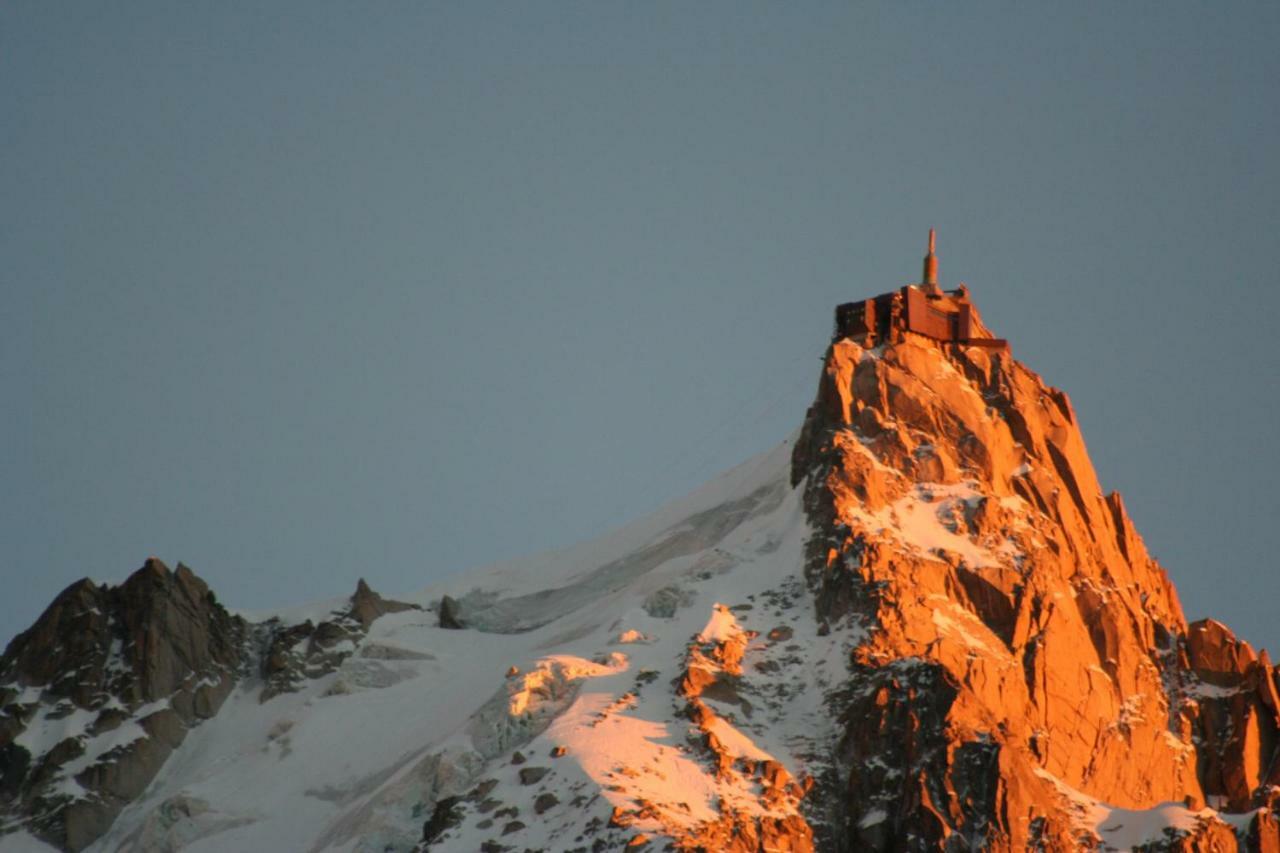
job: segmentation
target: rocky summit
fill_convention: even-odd
[[[1119,495],[1101,491],[1068,398],[1000,349],[947,345],[906,333],[886,341],[838,339],[830,347],[820,389],[795,449],[792,475],[815,531],[806,546],[806,576],[822,624],[856,626],[864,635],[849,662],[850,678],[832,708],[841,721],[836,785],[822,796],[833,849],[1073,849],[1084,846],[1231,850],[1237,841],[1275,850],[1278,829],[1270,808],[1278,786],[1276,669],[1217,622],[1186,623],[1174,588],[1134,529]]]
[[[968,289],[941,290],[931,250],[922,283],[839,308],[814,402],[794,437],[637,523],[573,548],[464,573],[392,602],[360,582],[352,597],[268,613],[229,614],[191,570],[150,561],[120,586],[73,584],[0,657],[0,850],[689,851],[1280,850],[1277,667],[1215,620],[1187,624],[1169,577],[1149,554],[1117,494],[1102,491],[1066,394],[1048,386],[984,326]]]
[[[183,565],[173,572],[153,558],[118,587],[97,586],[86,579],[63,590],[32,628],[12,640],[0,663],[0,805],[7,813],[7,829],[21,827],[63,849],[80,850],[104,832],[124,805],[141,794],[193,724],[215,715],[235,684],[245,633],[243,621],[227,614],[204,583]]]

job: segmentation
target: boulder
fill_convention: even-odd
[[[457,600],[446,594],[441,600],[439,607],[439,626],[442,628],[458,630],[467,627],[461,616],[461,609]]]

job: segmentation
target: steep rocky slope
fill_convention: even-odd
[[[174,572],[154,557],[119,586],[97,585],[86,579],[63,590],[32,628],[13,639],[0,661],[0,831],[22,830],[62,849],[82,850],[108,830],[123,807],[142,794],[191,729],[215,716],[237,685],[262,683],[262,700],[336,671],[377,617],[412,606],[384,600],[361,580],[348,605],[315,626],[310,620],[288,626],[275,619],[252,626],[223,608],[202,580],[181,563]],[[181,800],[172,807],[189,812],[195,804]]]
[[[18,825],[65,849],[80,850],[107,829],[121,808],[140,793],[196,722],[214,716],[235,683],[246,625],[225,612],[204,583],[183,565],[173,573],[154,558],[119,587],[98,586],[85,579],[63,590],[32,628],[12,640],[0,662],[0,809],[7,813],[6,828]]]
[[[1103,810],[1144,810],[1168,803],[1169,836],[1232,839],[1236,829],[1274,846],[1277,828],[1269,807],[1280,768],[1276,763],[1276,669],[1215,622],[1186,625],[1175,591],[1136,533],[1117,494],[1102,494],[1069,400],[1000,348],[943,343],[896,329],[887,334],[835,340],[828,353],[821,385],[794,454],[792,482],[805,489],[805,507],[814,526],[805,566],[820,619],[829,625],[855,625],[865,630],[840,707],[839,788],[822,792],[832,817],[830,843],[846,849],[1024,849],[1031,845],[1062,849],[1112,842],[1097,828],[1130,829],[1144,817],[1097,818]]]
[[[229,615],[191,571],[150,562],[119,587],[74,584],[0,657],[0,851],[349,850],[359,851],[846,850],[1280,850],[1273,800],[1279,789],[1277,668],[1213,620],[1187,625],[1173,588],[1134,530],[1118,495],[1101,493],[1067,396],[1047,386],[986,330],[964,291],[933,290],[839,314],[814,403],[796,437],[650,516],[590,543],[461,575],[393,603],[359,583],[353,597],[273,613]],[[947,338],[916,333],[907,312],[929,301],[963,312],[963,326],[915,319]]]

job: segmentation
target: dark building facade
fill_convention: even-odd
[[[836,309],[834,339],[853,338],[871,347],[885,341],[903,339],[906,334],[917,334],[939,342],[1007,350],[1007,341],[992,337],[982,324],[970,299],[968,288],[962,284],[956,290],[944,291],[937,285],[937,259],[934,251],[935,233],[930,229],[929,251],[924,260],[924,280],[919,284],[909,284],[897,290],[868,299],[838,305]]]

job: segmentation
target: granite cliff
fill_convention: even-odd
[[[1074,849],[1115,842],[1096,833],[1098,825],[1132,828],[1150,817],[1122,815],[1180,803],[1176,818],[1149,845],[1231,849],[1237,836],[1250,847],[1276,849],[1278,827],[1270,809],[1278,785],[1276,667],[1215,621],[1187,624],[1167,573],[1150,557],[1116,493],[1104,494],[1093,470],[1069,398],[1012,358],[1007,348],[943,342],[892,326],[832,341],[817,396],[793,455],[792,482],[801,488],[814,533],[807,546],[806,573],[823,624],[863,629],[838,710],[842,724],[837,785],[822,792],[832,849]]]

